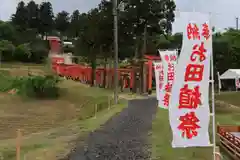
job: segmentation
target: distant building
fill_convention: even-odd
[[[48,36],[43,39],[47,40],[46,39],[49,41],[50,51],[49,49],[49,54],[60,54],[61,52],[61,39],[59,37],[55,36]]]

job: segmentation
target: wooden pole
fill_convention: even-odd
[[[22,133],[21,135],[21,131],[19,128],[17,131],[16,145],[16,160],[20,160],[20,155],[21,141]]]
[[[108,110],[110,110],[111,106],[111,98],[112,97],[108,96]]]
[[[99,104],[95,104],[95,111],[94,118],[96,118],[97,117],[98,105]]]
[[[219,146],[216,146],[215,159],[217,160],[221,160],[222,156],[221,157]]]

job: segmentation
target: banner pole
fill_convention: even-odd
[[[216,155],[215,157],[216,151],[216,133],[215,118],[215,99],[214,84],[214,64],[213,55],[213,51],[211,48],[211,53],[212,51],[211,56],[211,81],[212,97],[212,132],[213,136],[212,134],[213,142],[213,160],[216,160]],[[211,27],[211,22],[210,24],[211,18],[211,13],[209,13],[209,23]]]
[[[218,94],[220,94],[221,90],[221,81],[219,72],[217,72],[218,80]]]

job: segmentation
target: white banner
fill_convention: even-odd
[[[158,102],[158,106],[161,108],[168,109],[169,107],[170,98],[171,94],[172,86],[174,80],[175,74],[175,69],[177,62],[177,51],[175,50],[169,50],[163,51],[159,50],[159,52],[161,59],[163,65],[164,75],[163,89],[161,93],[162,93]]]
[[[155,62],[154,65],[155,76],[156,86],[156,94],[157,100],[160,100],[160,96],[162,95],[162,91],[164,79],[164,75],[162,62]]]
[[[209,24],[209,15],[200,13],[191,13],[187,15],[187,20],[184,24],[183,39],[183,44],[181,52],[176,69],[176,74],[175,81],[173,84],[169,110],[169,119],[173,134],[172,146],[173,148],[180,147],[207,146],[210,146],[209,135],[208,131],[210,118],[209,103],[209,87],[210,65],[210,59],[212,52],[212,38],[211,27]]]
[[[218,86],[220,90],[222,88],[221,83],[220,75],[218,71],[217,73],[218,79]]]
[[[240,89],[240,86],[239,77],[236,77],[235,79],[235,83],[236,91],[239,87]]]

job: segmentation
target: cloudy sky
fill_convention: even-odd
[[[176,20],[173,26],[174,32],[176,32],[180,30],[181,23],[183,20],[181,17],[181,12],[189,12],[193,11],[193,8],[195,8],[194,10],[199,12],[203,12],[207,13],[212,12],[211,20],[212,24],[216,27],[217,30],[223,30],[224,28],[231,27],[235,27],[236,23],[235,19],[236,17],[240,17],[240,11],[238,8],[240,5],[240,0],[185,0],[174,0],[176,1],[177,9],[179,12],[177,12],[176,16]],[[64,10],[71,12],[76,9],[78,9],[82,12],[85,12],[94,7],[101,1],[99,0],[48,0],[52,2],[54,11],[55,13]],[[15,12],[16,7],[17,3],[21,0],[0,0],[1,1],[0,6],[0,19],[4,20],[8,20],[11,14]],[[34,0],[39,3],[45,0]],[[24,0],[27,2],[30,0]]]

